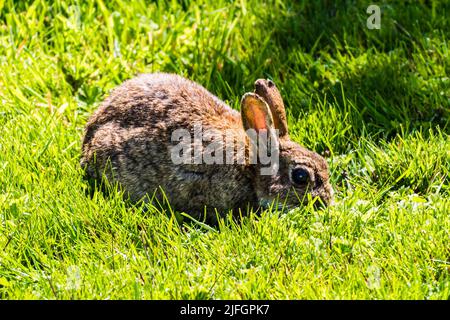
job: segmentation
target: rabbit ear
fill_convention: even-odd
[[[243,125],[245,130],[253,129],[257,132],[264,130],[274,129],[272,115],[266,102],[260,97],[254,93],[245,93],[241,100],[241,113]]]
[[[258,79],[254,85],[255,89],[255,93],[264,99],[267,103],[270,108],[274,121],[275,128],[279,130],[279,137],[288,136],[288,127],[286,117],[285,107],[280,93],[278,89],[275,85],[273,81],[269,80],[262,79]]]

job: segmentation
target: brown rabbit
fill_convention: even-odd
[[[255,92],[245,94],[241,101],[241,114],[231,108],[200,85],[177,75],[161,73],[141,75],[125,82],[114,90],[94,113],[87,123],[82,149],[81,165],[86,171],[88,177],[99,181],[104,178],[111,182],[118,182],[127,192],[133,202],[155,195],[155,191],[161,188],[174,209],[199,217],[206,213],[208,219],[215,221],[216,214],[222,215],[233,209],[233,214],[245,214],[249,208],[263,207],[275,200],[292,208],[308,201],[308,193],[313,198],[319,197],[326,206],[332,201],[333,191],[330,184],[327,163],[321,156],[300,146],[290,140],[283,101],[273,81],[260,79],[255,82]],[[261,163],[257,154],[263,146],[249,132],[260,134],[269,132],[277,158],[275,164],[269,164],[271,174],[263,173],[263,169],[269,167]],[[175,161],[173,156],[179,137],[173,138],[176,130],[195,135],[196,127],[200,126],[206,138],[189,140],[183,144],[185,154],[194,155],[194,159],[180,163]],[[218,161],[208,162],[207,154],[222,157],[225,150],[233,150],[225,156],[225,163]],[[214,153],[204,144],[209,141],[214,141]],[[225,132],[233,139],[219,139],[225,136]],[[272,135],[276,128],[280,137]]]

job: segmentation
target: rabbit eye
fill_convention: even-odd
[[[292,171],[292,180],[295,184],[302,185],[306,184],[309,180],[310,179],[308,171],[302,168],[297,168]]]

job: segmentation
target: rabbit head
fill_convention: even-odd
[[[329,180],[329,170],[326,160],[316,153],[305,148],[290,140],[284,105],[280,92],[271,80],[258,79],[255,83],[255,91],[244,95],[241,101],[241,115],[244,128],[258,152],[254,182],[254,186],[260,206],[266,206],[277,200],[279,205],[291,208],[307,203],[310,199],[314,199],[315,204],[330,205],[333,200],[333,190]],[[274,160],[267,165],[267,161],[261,161],[265,152]],[[257,132],[256,136],[248,132]],[[266,140],[258,138],[266,136]]]

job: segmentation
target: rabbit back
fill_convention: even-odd
[[[93,114],[87,123],[83,143],[81,164],[89,178],[100,181],[103,175],[109,182],[118,182],[126,191],[132,200],[137,201],[148,195],[152,196],[161,187],[173,208],[190,213],[203,213],[206,207],[215,207],[218,211],[233,208],[241,208],[256,201],[256,196],[251,185],[252,177],[251,168],[245,165],[231,164],[174,164],[171,158],[172,134],[174,130],[184,129],[192,133],[195,125],[201,125],[203,131],[212,130],[218,132],[233,131],[237,140],[245,141],[245,135],[239,113],[231,108],[204,88],[196,83],[176,75],[158,73],[154,74],[144,74],[125,82],[114,90]],[[224,150],[226,141],[219,141],[220,149]]]

